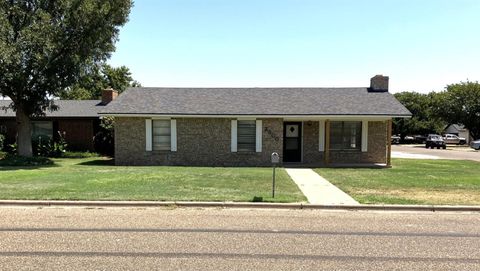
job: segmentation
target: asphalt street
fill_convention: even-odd
[[[437,156],[440,159],[466,160],[480,161],[480,152],[466,146],[464,147],[460,147],[448,145],[446,150],[440,149],[426,149],[424,145],[392,145],[392,151],[414,154]]]
[[[387,270],[480,270],[480,213],[421,213],[294,210],[205,209],[115,208],[97,209],[75,208],[0,208],[0,270]]]

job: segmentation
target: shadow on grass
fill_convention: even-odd
[[[19,170],[32,170],[46,168],[51,168],[60,166],[56,164],[52,164],[50,165],[39,165],[21,166],[13,166],[9,165],[5,166],[6,165],[0,165],[0,171],[4,171]]]
[[[15,155],[7,154],[0,158],[0,171],[5,170],[27,170],[44,168],[51,167],[56,167],[59,166],[55,164],[54,161],[49,158],[43,157],[24,157]]]
[[[114,159],[95,159],[97,160],[93,160],[79,163],[76,165],[91,166],[114,166],[115,164]]]
[[[263,202],[264,201],[263,198],[264,197],[254,196],[252,200],[252,202]]]

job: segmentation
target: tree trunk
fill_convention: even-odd
[[[25,112],[21,106],[18,106],[16,111],[17,133],[17,153],[19,156],[32,157],[33,153],[32,152],[31,127],[31,123],[29,117]]]

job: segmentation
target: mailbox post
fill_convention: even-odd
[[[273,166],[273,170],[272,187],[272,198],[276,197],[275,196],[275,177],[276,165],[280,162],[280,158],[277,152],[273,152],[271,155],[271,162]]]

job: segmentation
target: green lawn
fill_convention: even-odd
[[[222,168],[200,167],[165,167],[161,166],[147,167],[135,167],[115,166],[111,165],[111,161],[103,158],[86,158],[80,159],[64,158],[62,159],[52,159],[55,164],[51,165],[32,167],[0,167],[0,199],[42,199],[97,200],[171,200],[194,201],[252,201],[297,202],[307,200],[282,168],[277,170],[277,190],[275,199],[271,198],[271,186],[272,168]]]
[[[480,204],[480,163],[472,161],[444,160],[427,160],[393,159],[392,168],[388,169],[354,169],[324,168],[316,169],[316,172],[362,203],[411,204],[459,204],[476,205]]]

